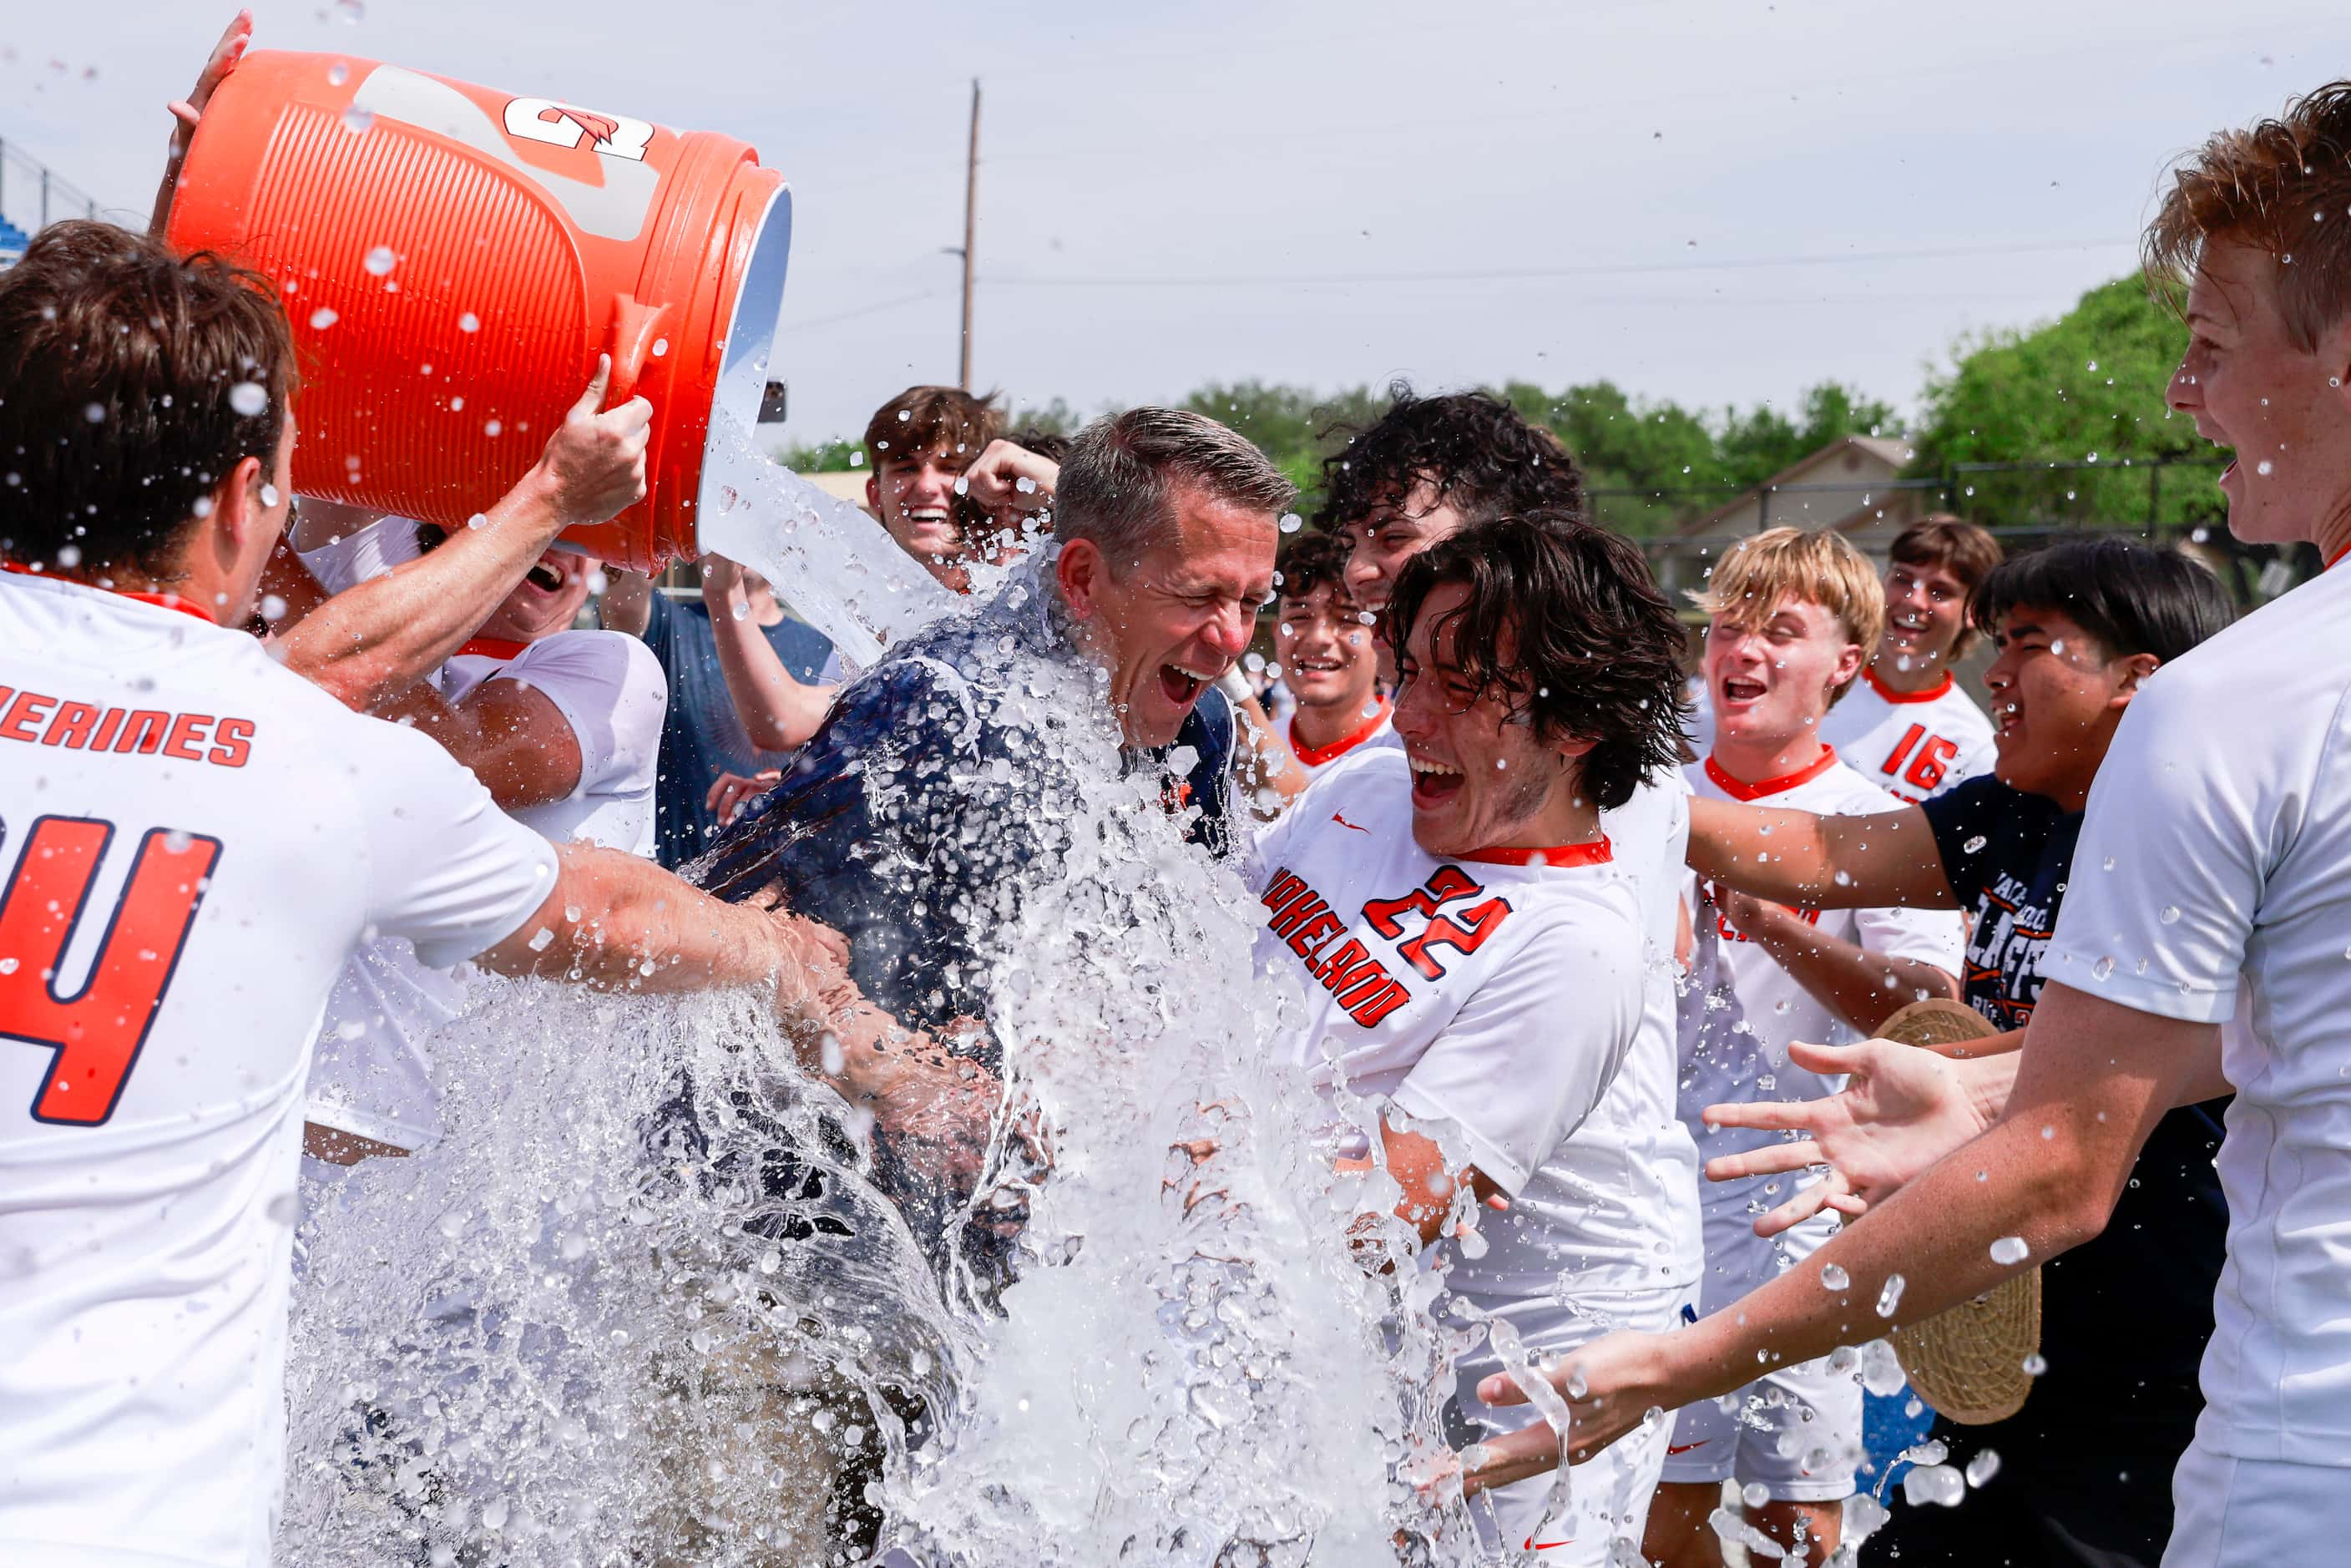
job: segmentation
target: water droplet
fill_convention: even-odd
[[[1990,1254],[1994,1261],[2004,1266],[2011,1266],[2022,1262],[2029,1255],[2028,1244],[2020,1237],[2009,1236],[1994,1240],[1990,1249]]]
[[[368,251],[363,260],[363,266],[370,274],[380,277],[388,275],[397,264],[398,256],[388,246],[378,245]]]
[[[494,438],[501,434],[503,427],[502,423],[499,420],[492,419],[485,423],[484,430],[486,436]]]
[[[1907,1282],[1903,1274],[1896,1272],[1889,1275],[1883,1287],[1876,1304],[1877,1315],[1889,1319],[1896,1311]]]
[[[341,116],[341,121],[347,131],[356,134],[366,132],[371,129],[375,118],[373,112],[354,104],[345,109]]]
[[[2044,1357],[2036,1352],[2026,1356],[2021,1364],[2022,1369],[2028,1375],[2037,1377],[2045,1374],[2048,1364]]]
[[[2262,476],[2269,476],[2273,471],[2273,463],[2268,459],[2262,459],[2256,465],[2256,473]]]
[[[1964,852],[1970,854],[1980,852],[1987,846],[1988,839],[1985,835],[1978,834],[1970,837],[1963,842],[1962,847]]]
[[[349,69],[345,62],[338,60],[329,67],[327,73],[327,78],[330,86],[341,86],[349,79]]]
[[[1832,1291],[1843,1291],[1850,1287],[1850,1275],[1841,1265],[1832,1262],[1823,1265],[1820,1273],[1821,1281],[1824,1288]]]
[[[2159,912],[2159,921],[2166,925],[2175,924],[2181,918],[2181,912],[2178,906],[2167,904]]]
[[[460,330],[468,334],[479,330],[480,323],[476,315],[470,311],[460,314],[457,323]]]
[[[2110,976],[2115,967],[2115,961],[2111,956],[2103,956],[2093,964],[2091,970],[2092,978],[2102,981]]]
[[[1298,532],[1303,527],[1303,519],[1298,513],[1284,513],[1280,519],[1280,530],[1286,534]]]
[[[665,356],[669,350],[669,340],[665,338],[657,338],[652,346],[651,352],[653,358],[661,358]]]
[[[2001,1459],[1996,1450],[1985,1448],[1969,1460],[1965,1469],[1965,1478],[1970,1488],[1980,1488],[1996,1476],[2001,1467]]]
[[[323,330],[334,325],[339,319],[339,314],[332,308],[321,306],[312,312],[308,319],[309,325],[313,329]]]

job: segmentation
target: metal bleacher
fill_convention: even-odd
[[[0,267],[11,264],[23,253],[33,234],[57,218],[98,215],[98,203],[89,195],[17,147],[0,139]]]

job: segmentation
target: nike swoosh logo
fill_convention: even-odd
[[[1669,1445],[1667,1451],[1669,1456],[1678,1455],[1706,1445],[1711,1439],[1701,1439],[1689,1444],[1676,1446]]]
[[[1554,1542],[1539,1543],[1535,1542],[1531,1535],[1527,1538],[1523,1550],[1533,1552],[1548,1550],[1552,1548],[1573,1544],[1575,1538],[1566,1538]]]
[[[1341,813],[1334,811],[1332,820],[1338,824],[1360,832],[1369,833],[1370,830],[1346,821]]]

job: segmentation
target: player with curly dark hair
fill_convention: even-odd
[[[1586,511],[1582,470],[1550,431],[1528,422],[1508,403],[1488,392],[1472,391],[1422,398],[1401,381],[1392,385],[1390,409],[1324,463],[1324,501],[1312,518],[1315,528],[1337,535],[1350,544],[1349,586],[1364,607],[1376,612],[1384,603],[1397,572],[1413,553],[1463,528],[1507,515],[1583,519]]]

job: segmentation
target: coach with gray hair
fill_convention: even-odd
[[[1085,815],[1122,810],[1169,811],[1193,843],[1218,855],[1229,849],[1233,713],[1216,684],[1249,644],[1258,604],[1270,594],[1280,514],[1293,487],[1254,445],[1217,423],[1189,412],[1145,407],[1096,422],[1081,434],[1056,478],[1051,541],[993,594],[912,636],[848,685],[780,784],[755,803],[689,873],[726,900],[780,901],[848,938],[852,974],[869,998],[914,1030],[988,1019],[990,977],[1030,897],[1060,880],[1062,856]],[[921,1127],[917,1141],[986,1137],[998,1055],[982,1034],[946,1075],[884,1052],[844,1061],[835,1086],[876,1115],[877,1152],[889,1160],[892,1139]],[[942,1149],[896,1151],[938,1171]],[[948,1150],[945,1165],[967,1167],[977,1149]]]

